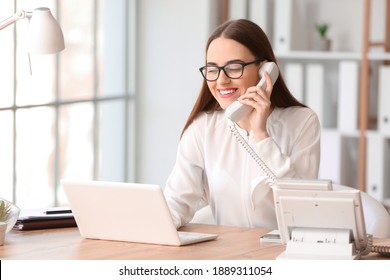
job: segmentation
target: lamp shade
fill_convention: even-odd
[[[48,8],[43,7],[35,9],[30,20],[28,30],[28,34],[29,52],[36,54],[51,54],[56,53],[62,51],[65,47],[63,34],[61,28],[53,16],[51,12]]]

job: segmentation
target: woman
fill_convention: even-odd
[[[179,145],[176,163],[165,188],[165,195],[177,228],[190,221],[203,200],[210,205],[216,223],[220,225],[277,228],[272,192],[273,175],[279,178],[293,178],[316,179],[318,174],[320,151],[320,126],[316,114],[295,99],[286,86],[280,74],[273,87],[269,74],[265,73],[266,81],[266,89],[256,86],[260,79],[258,72],[263,63],[276,60],[274,53],[266,35],[259,26],[247,20],[235,20],[224,23],[213,32],[206,45],[206,66],[199,69],[205,79],[198,98],[183,130]],[[253,111],[246,117],[234,124],[225,116],[225,109],[236,100],[243,104],[253,107]],[[237,127],[238,132],[262,159],[273,173],[267,174],[258,165],[231,130],[232,126]]]

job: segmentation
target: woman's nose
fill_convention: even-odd
[[[219,76],[217,80],[217,83],[221,84],[225,84],[229,82],[230,82],[230,78],[227,76],[223,70],[221,70]]]

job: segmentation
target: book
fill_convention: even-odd
[[[243,3],[247,2],[246,8],[250,20],[258,24],[268,36],[270,38],[272,38],[273,24],[273,3],[267,0],[252,0],[248,2],[249,1],[242,1],[240,0],[240,3]]]
[[[321,139],[320,146],[321,144],[320,154],[321,162],[319,170],[319,178],[326,178],[330,179],[334,182],[341,182],[341,169],[342,171],[341,156],[343,152],[344,152],[342,148],[342,137],[337,129],[322,129],[321,134]]]
[[[288,87],[296,99],[301,102],[304,102],[303,81],[303,64],[301,63],[296,63],[290,62],[285,65],[285,75],[286,83]]]
[[[273,18],[273,46],[275,51],[281,53],[296,50],[308,50],[308,32],[308,21],[302,17],[296,16],[296,12],[303,14],[310,13],[309,9],[307,9],[305,5],[301,5],[299,1],[291,0],[274,0],[267,3],[272,6],[274,11],[272,18]]]
[[[377,200],[382,201],[390,196],[390,188],[388,188],[390,181],[390,177],[388,172],[390,165],[390,160],[389,156],[390,152],[390,148],[388,144],[388,140],[379,132],[371,132],[366,134],[367,140],[367,145],[366,184],[366,192]],[[378,166],[382,166],[384,168],[378,168]]]
[[[287,51],[291,51],[292,49],[291,43],[292,21],[292,14],[293,0],[276,0],[274,4],[275,13],[274,16],[274,40],[273,44],[275,50],[280,52]]]
[[[58,208],[51,208],[49,209],[44,209],[22,210],[22,211],[13,228],[13,230],[23,231],[24,230],[29,230],[44,229],[55,228],[76,227],[77,224],[74,218],[73,214],[70,209]]]
[[[357,131],[358,127],[358,97],[359,75],[359,67],[357,61],[339,61],[339,71],[338,94],[338,112],[337,125],[339,130],[345,132],[352,132]]]
[[[383,134],[389,136],[390,134],[390,110],[388,105],[390,102],[390,93],[389,95],[390,87],[390,78],[389,80],[390,72],[390,66],[386,65],[382,65],[379,67],[378,94],[378,130]]]
[[[325,89],[324,70],[324,66],[319,63],[311,63],[306,65],[306,78],[305,99],[306,105],[312,109],[317,115],[322,127],[326,127],[324,106],[325,100],[329,97],[325,97]]]
[[[63,218],[57,219],[59,218],[49,219],[34,219],[28,218],[18,219],[13,228],[15,230],[21,231],[24,230],[29,230],[44,229],[55,228],[76,227],[77,225],[75,220],[74,217],[70,217],[72,218]]]

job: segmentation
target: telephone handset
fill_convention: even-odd
[[[239,103],[239,101],[235,101],[226,109],[225,113],[232,122],[230,126],[230,130],[237,140],[264,172],[268,178],[270,178],[272,182],[276,182],[277,178],[270,168],[269,168],[261,158],[252,148],[238,131],[236,127],[235,122],[241,119],[252,111],[253,109],[252,107]],[[257,84],[264,89],[266,88],[266,80],[263,74],[265,70],[271,76],[272,85],[276,82],[279,74],[279,70],[277,66],[274,62],[266,62],[259,70],[259,74],[261,77],[261,81]]]
[[[234,101],[226,110],[225,113],[228,118],[234,122],[238,121],[249,114],[253,109],[252,107],[242,104],[238,101]],[[259,70],[259,75],[261,76],[261,80],[259,82],[257,86],[261,86],[264,90],[266,87],[266,79],[264,75],[262,74],[266,71],[270,76],[273,85],[275,83],[277,79],[279,74],[279,70],[277,66],[274,62],[266,62]]]

